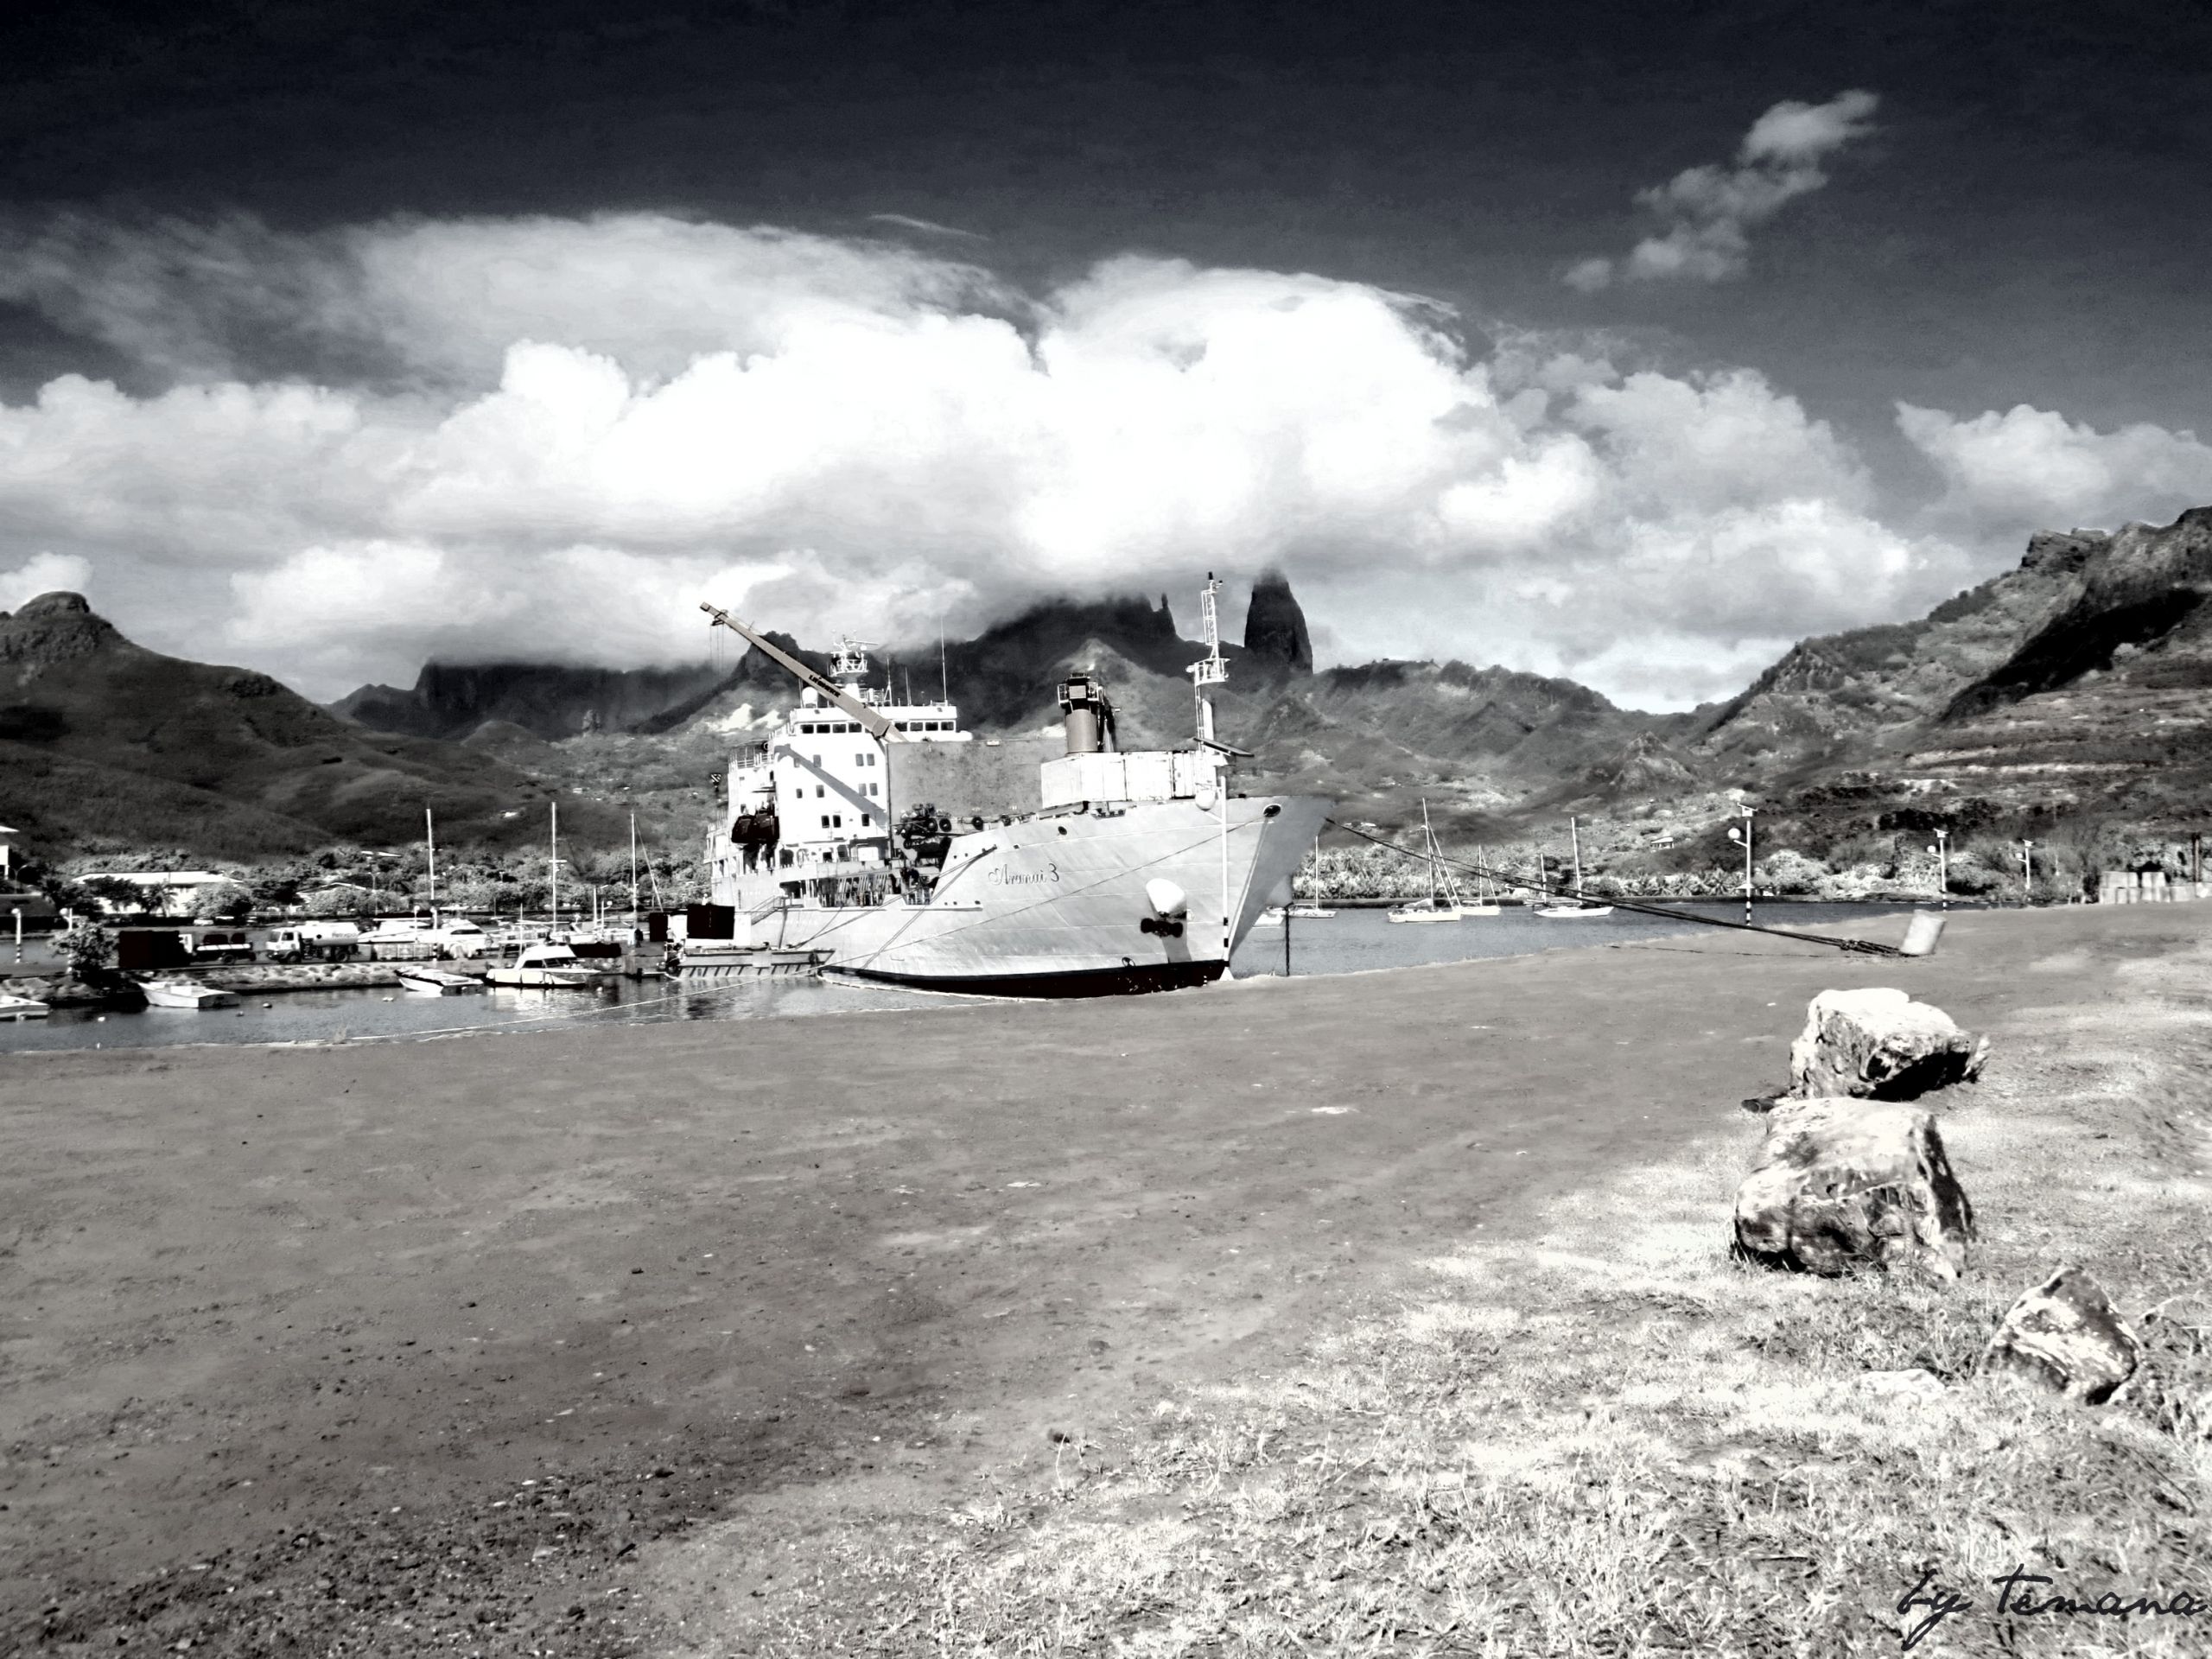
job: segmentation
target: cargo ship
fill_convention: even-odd
[[[773,735],[732,759],[726,806],[709,840],[712,893],[737,946],[819,953],[825,976],[930,990],[1012,997],[1070,997],[1131,994],[1204,985],[1226,975],[1232,953],[1267,906],[1287,899],[1289,881],[1317,837],[1329,804],[1319,798],[1243,794],[1234,788],[1236,749],[1217,738],[1211,689],[1226,682],[1212,579],[1201,598],[1207,658],[1192,666],[1196,734],[1188,749],[1123,751],[1117,747],[1112,704],[1097,674],[1079,671],[1058,686],[1059,750],[1019,777],[1028,755],[1018,741],[977,738],[947,697],[919,703],[870,683],[866,646],[841,639],[826,677],[709,603],[701,607],[795,677],[799,703]],[[978,804],[996,791],[997,810]]]

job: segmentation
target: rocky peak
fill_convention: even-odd
[[[2077,530],[2068,531],[2041,531],[2031,535],[2020,568],[2024,569],[2043,569],[2053,574],[2082,569],[2095,554],[2108,545],[2112,538],[2108,532]]]
[[[20,663],[32,667],[90,655],[105,648],[124,643],[117,629],[92,611],[83,595],[68,592],[50,592],[28,601],[11,616],[0,612],[0,662]]]
[[[1280,570],[1268,569],[1255,582],[1246,620],[1243,644],[1247,656],[1255,662],[1284,666],[1299,674],[1313,671],[1313,656],[1306,621],[1287,579]]]
[[[2164,527],[2131,523],[2112,535],[2038,536],[2031,544],[2031,561],[2038,543],[2084,541],[2073,598],[2003,662],[1959,692],[1944,711],[1947,721],[1966,720],[2030,696],[2072,684],[2088,674],[2109,670],[2119,654],[2156,645],[2190,622],[2212,596],[2212,508],[2195,508]]]

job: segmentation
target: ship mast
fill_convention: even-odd
[[[1185,670],[1193,677],[1197,741],[1211,748],[1216,742],[1214,705],[1206,688],[1227,683],[1227,664],[1221,655],[1217,597],[1220,584],[1210,571],[1201,601],[1202,638],[1209,651],[1206,658]]]
[[[1207,688],[1227,683],[1227,664],[1221,655],[1217,607],[1219,583],[1211,571],[1201,597],[1202,635],[1209,651],[1206,658],[1185,670],[1193,677],[1197,741],[1200,747],[1224,755],[1232,752],[1215,739],[1215,709]],[[1222,893],[1222,980],[1232,978],[1230,963],[1233,934],[1232,899],[1230,882],[1228,843],[1230,799],[1224,761],[1217,763],[1215,793],[1220,817],[1219,858]]]

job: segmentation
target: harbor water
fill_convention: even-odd
[[[183,1043],[284,1043],[425,1039],[491,1030],[513,1033],[671,1020],[736,1020],[875,1009],[938,1007],[970,998],[823,980],[771,978],[684,982],[610,978],[591,990],[494,990],[460,995],[417,997],[391,988],[313,990],[240,995],[238,1007],[206,1011],[149,1009],[130,1013],[57,1009],[46,1019],[0,1023],[0,1051],[161,1046]],[[1723,930],[1625,911],[1580,919],[1547,918],[1510,905],[1497,916],[1415,925],[1390,924],[1382,908],[1343,908],[1326,918],[1293,918],[1287,924],[1289,971],[1297,977],[1338,975],[1692,935],[1705,950],[1729,950],[1736,937]],[[1895,945],[1902,938],[1909,904],[1824,904],[1761,901],[1754,914],[1763,925],[1802,927],[1864,921],[1866,937]],[[1239,978],[1278,975],[1285,971],[1285,928],[1256,927],[1235,953],[1232,969]],[[1689,901],[1672,907],[1725,920],[1741,920],[1742,901]]]

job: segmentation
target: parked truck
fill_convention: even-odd
[[[345,960],[355,957],[359,951],[360,931],[355,923],[343,921],[305,921],[278,928],[266,945],[266,955],[270,961]]]

